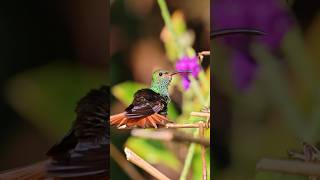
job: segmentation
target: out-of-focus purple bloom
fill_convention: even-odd
[[[211,29],[240,28],[251,28],[260,30],[266,32],[268,35],[259,37],[246,35],[231,35],[220,38],[224,43],[234,51],[242,51],[242,53],[238,52],[234,52],[232,56],[233,77],[234,77],[236,85],[241,89],[249,85],[251,81],[254,77],[256,65],[252,61],[248,49],[252,41],[256,40],[265,45],[273,52],[276,52],[280,46],[284,36],[293,25],[293,19],[285,5],[280,0],[243,0],[239,1],[231,0],[214,0],[211,4]],[[240,68],[244,68],[247,70],[236,70],[235,64]],[[251,73],[251,78],[247,77]]]
[[[256,72],[256,67],[257,65],[251,57],[247,54],[241,51],[236,50],[236,51],[233,52],[231,60],[231,68],[232,76],[234,79],[235,86],[239,88],[240,89],[244,90],[249,86],[247,86],[252,80],[253,79]],[[250,57],[250,61],[249,59]]]
[[[181,59],[176,62],[176,70],[179,71],[191,71],[194,78],[197,78],[199,73],[201,69],[197,56],[190,57],[186,56],[183,56]],[[189,73],[185,73],[181,74],[183,78],[182,80],[183,88],[187,90],[190,86],[190,80],[188,77]]]

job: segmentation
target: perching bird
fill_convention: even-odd
[[[108,179],[109,167],[109,104],[109,87],[104,86],[97,90],[92,90],[84,97],[80,100],[75,110],[77,115],[72,127],[64,138],[58,143],[53,146],[47,153],[50,159],[46,161],[26,167],[0,174],[0,179],[20,179],[24,180],[29,179],[91,179]]]
[[[146,128],[153,128],[162,127],[166,124],[170,122],[166,117],[167,115],[167,106],[170,101],[169,93],[168,88],[171,81],[173,75],[180,73],[189,73],[187,72],[171,72],[163,70],[157,70],[153,72],[151,86],[152,87],[148,88],[139,90],[134,94],[134,98],[132,103],[127,107],[123,113],[118,114],[110,116],[110,124],[119,128],[131,128],[135,127]]]

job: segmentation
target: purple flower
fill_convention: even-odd
[[[254,61],[249,55],[241,51],[237,51],[237,50],[233,52],[231,59],[231,70],[234,83],[236,87],[242,90],[244,90],[249,87],[248,86],[255,76],[257,64]]]
[[[251,28],[260,30],[266,32],[268,35],[259,37],[247,35],[229,35],[219,39],[226,45],[231,48],[232,56],[231,62],[232,64],[232,75],[236,85],[241,89],[246,88],[254,78],[256,65],[255,65],[254,61],[248,52],[250,46],[253,41],[257,41],[265,45],[273,52],[278,51],[284,36],[292,26],[294,21],[292,17],[284,4],[283,4],[278,0],[243,0],[239,1],[231,0],[214,0],[211,4],[211,29],[238,28]],[[239,68],[245,68],[242,70]]]
[[[181,59],[176,62],[176,70],[179,71],[191,71],[194,78],[197,78],[199,73],[201,69],[200,64],[199,64],[197,56],[190,57],[186,56],[183,56]],[[182,76],[183,77],[182,82],[184,89],[189,89],[190,85],[190,80],[188,77],[189,74],[187,73],[183,73]]]

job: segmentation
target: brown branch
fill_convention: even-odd
[[[199,122],[195,123],[183,124],[170,123],[164,124],[166,125],[162,128],[172,129],[181,128],[198,128],[200,127]],[[134,128],[128,127],[125,125],[123,125],[117,128],[122,130],[126,129],[142,129],[140,128]],[[204,128],[210,128],[210,123],[208,122],[207,124],[206,122]],[[153,128],[149,127],[152,129],[155,129]],[[160,126],[159,129],[161,128]]]
[[[208,139],[198,138],[192,136],[188,134],[180,132],[176,132],[167,130],[163,130],[153,131],[142,129],[134,129],[131,131],[131,135],[137,137],[151,139],[165,141],[179,141],[185,142],[183,141],[190,142],[200,144],[207,147],[210,146],[210,142]]]
[[[192,116],[203,117],[207,118],[210,117],[210,113],[206,112],[191,112],[190,115]]]
[[[110,154],[111,156],[124,171],[128,174],[131,179],[139,179],[144,180],[145,178],[129,163],[128,162],[119,150],[111,143],[110,144]]]
[[[161,180],[170,180],[169,178],[155,168],[145,161],[131,150],[129,148],[125,147],[124,151],[126,155],[128,161],[133,163],[134,164],[138,166],[147,172],[154,177]]]
[[[207,171],[206,164],[205,149],[206,147],[202,145],[201,147],[201,151],[202,165],[202,170],[203,180],[207,180]],[[204,137],[204,128],[205,124],[201,122],[200,125],[199,132],[199,136],[202,140]]]
[[[256,169],[258,170],[267,171],[271,171],[283,173],[299,175],[308,176],[320,176],[320,164],[318,163],[304,162],[303,161],[291,160],[270,159],[269,159],[266,158],[261,160],[257,163]]]
[[[200,61],[201,63],[202,61],[205,55],[206,56],[210,56],[210,51],[202,51],[198,53],[198,57]]]
[[[164,127],[169,128],[174,128],[172,129],[177,128],[198,128],[200,127],[200,123],[183,124],[181,124],[169,123]],[[206,127],[203,128],[210,128],[209,125],[210,124],[204,126]]]

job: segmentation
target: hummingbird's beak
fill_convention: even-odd
[[[168,75],[172,76],[176,74],[190,73],[192,72],[190,71],[176,71],[172,72]]]
[[[266,35],[266,33],[262,31],[255,29],[239,28],[233,28],[229,29],[223,29],[215,30],[211,32],[210,33],[210,38],[214,38],[227,35],[237,34],[241,34],[256,35]]]

